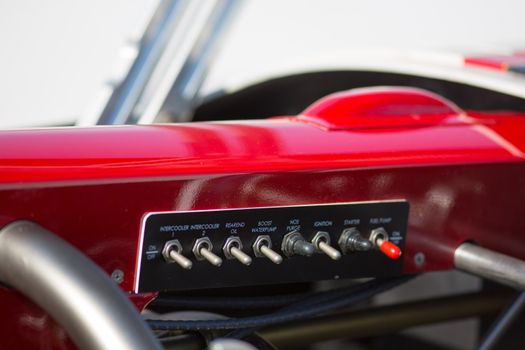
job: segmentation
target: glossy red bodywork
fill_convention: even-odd
[[[451,102],[439,96],[429,92],[421,93],[421,90],[412,88],[391,88],[380,87],[376,88],[364,88],[332,94],[323,98],[309,106],[296,120],[307,122],[324,127],[330,130],[359,129],[388,127],[389,129],[403,127],[418,127],[436,125],[448,125],[465,123],[466,119],[463,112]]]
[[[404,268],[407,273],[451,269],[454,249],[464,240],[473,240],[494,250],[525,259],[525,208],[522,203],[525,196],[525,116],[513,113],[487,114],[461,111],[454,106],[429,94],[407,91],[386,91],[383,100],[374,89],[374,95],[363,94],[357,101],[353,92],[346,96],[362,105],[351,113],[343,95],[336,95],[328,115],[323,108],[311,108],[298,118],[286,117],[267,120],[169,125],[24,130],[0,132],[0,227],[14,220],[25,219],[34,221],[60,236],[84,252],[109,274],[116,269],[124,271],[123,291],[132,292],[141,219],[148,211],[173,211],[380,200],[405,199],[410,203],[409,226]],[[70,348],[66,335],[44,313],[13,291],[0,287],[0,333],[5,348]],[[154,295],[136,295],[131,298],[140,310]],[[420,251],[427,257],[423,266],[415,266],[413,258]]]

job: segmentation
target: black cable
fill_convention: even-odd
[[[299,301],[312,293],[298,293],[296,294],[289,294],[272,296],[250,297],[239,297],[235,298],[229,297],[193,297],[169,296],[161,295],[149,305],[154,306],[190,309],[256,309],[280,307]]]
[[[380,280],[373,280],[356,286],[357,292],[351,294],[346,297],[342,296],[335,299],[327,298],[326,293],[319,298],[312,297],[308,303],[300,302],[301,305],[292,305],[288,308],[264,315],[249,317],[218,320],[195,320],[191,321],[169,320],[147,320],[147,322],[153,330],[222,330],[246,328],[256,328],[272,324],[281,323],[299,319],[309,318],[336,309],[344,308],[360,301],[365,300],[377,294],[387,290],[407,281],[410,277],[401,277],[399,278],[391,278]]]
[[[172,296],[161,295],[149,305],[154,306],[168,307],[180,309],[217,309],[224,310],[273,308],[278,307],[289,306],[299,302],[310,303],[310,298],[315,298],[319,302],[328,301],[357,290],[361,288],[359,284],[353,286],[327,291],[312,293],[304,293],[288,294],[271,296],[249,297],[194,297]]]
[[[351,295],[367,289],[367,283],[362,283],[351,286],[328,291],[315,293],[308,295],[294,303],[290,304],[286,307],[279,311],[292,310],[302,308],[325,303]]]
[[[334,300],[347,297],[348,295],[352,296],[368,289],[366,282],[348,287],[315,294],[305,298],[278,311],[283,312],[300,309],[306,307],[310,308],[315,305],[322,305],[325,303],[329,303]],[[234,330],[225,337],[232,337],[230,338],[242,339],[256,332],[260,327],[253,327]],[[363,300],[369,299],[365,297]]]

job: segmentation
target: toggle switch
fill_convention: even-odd
[[[182,268],[187,269],[191,269],[193,264],[191,260],[182,255],[182,246],[178,240],[171,240],[165,243],[162,253],[165,260],[170,263],[174,262],[181,266]]]
[[[232,236],[227,239],[224,245],[223,250],[224,254],[227,259],[236,259],[243,264],[249,266],[252,262],[252,258],[248,255],[242,251],[243,246],[240,238],[236,236]]]
[[[376,242],[381,252],[391,259],[394,260],[398,259],[402,254],[401,249],[397,246],[391,242],[389,241],[378,239]]]
[[[380,227],[372,230],[370,237],[370,241],[384,254],[390,259],[395,260],[399,258],[402,254],[401,249],[393,243],[389,241],[388,234],[384,228]]]
[[[211,264],[218,267],[222,265],[222,259],[218,256],[212,252],[213,246],[209,238],[207,237],[202,237],[196,240],[192,250],[197,260],[207,260]]]
[[[287,234],[283,237],[282,245],[281,249],[285,255],[289,257],[295,255],[299,255],[308,257],[312,256],[315,252],[315,247],[311,243],[307,242],[301,234],[297,231],[294,231]]]
[[[253,245],[253,249],[255,257],[266,257],[271,261],[276,264],[280,264],[283,259],[281,255],[271,249],[272,247],[272,243],[270,237],[267,235],[262,235],[257,237],[257,238]]]
[[[373,243],[369,240],[362,236],[360,232],[355,228],[354,227],[350,228],[344,229],[338,241],[339,246],[344,255],[345,254],[357,251],[370,251],[373,247]]]
[[[318,231],[312,240],[312,244],[315,246],[318,251],[324,253],[334,260],[338,260],[342,257],[341,253],[330,245],[331,241],[329,233],[324,231]]]

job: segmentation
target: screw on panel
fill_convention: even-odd
[[[115,281],[117,284],[121,284],[123,282],[124,278],[124,273],[122,270],[118,269],[117,269],[113,271],[111,275],[111,279]]]
[[[421,268],[425,263],[426,258],[424,253],[420,252],[419,252],[415,254],[413,260],[414,258],[414,264],[419,268]]]

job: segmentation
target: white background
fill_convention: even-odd
[[[271,71],[273,67],[286,61],[290,64],[305,57],[361,48],[384,48],[449,51],[486,52],[503,52],[525,47],[525,32],[523,22],[525,2],[517,0],[497,1],[465,0],[461,1],[447,0],[434,1],[418,0],[383,1],[377,0],[249,0],[244,2],[205,85],[205,91],[210,92],[219,89],[227,79],[247,80]],[[1,0],[0,5],[0,127],[33,126],[72,123],[94,104],[101,88],[117,76],[116,72],[129,52],[123,49],[127,43],[138,40],[142,30],[158,0],[127,1],[123,0],[45,0]]]

